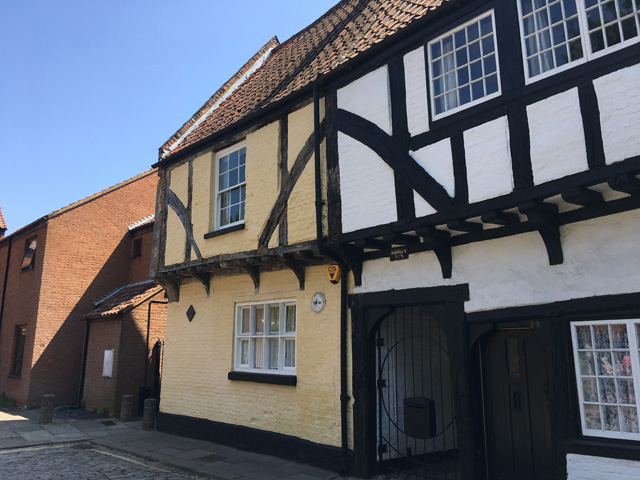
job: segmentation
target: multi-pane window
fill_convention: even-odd
[[[640,440],[640,432],[638,416],[639,402],[635,391],[640,380],[639,346],[640,342],[640,320],[617,320],[613,321],[572,322],[572,337],[583,435]]]
[[[295,373],[296,361],[296,335],[297,325],[296,306],[293,301],[280,301],[266,303],[238,305],[236,309],[236,337],[235,366],[236,370],[250,370],[267,373]]]
[[[500,87],[493,12],[489,12],[429,43],[429,54],[432,106],[435,118],[447,112],[453,112],[499,94]]]
[[[26,326],[16,326],[15,331],[14,350],[12,367],[11,374],[15,376],[20,376],[22,369],[25,345],[26,335]]]
[[[640,0],[584,0],[590,46],[593,53],[612,47],[622,42],[637,38],[640,26]]]
[[[217,156],[217,221],[217,227],[223,227],[243,222],[245,214],[245,197],[246,193],[245,174],[246,148],[244,146]]]
[[[528,79],[544,78],[546,72],[551,72],[567,65],[579,63],[602,51],[639,39],[640,23],[640,0],[518,0],[526,75]]]

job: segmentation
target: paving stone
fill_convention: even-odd
[[[42,428],[55,435],[60,434],[66,434],[73,433],[77,434],[82,432],[70,424],[49,424],[47,425],[43,425]]]
[[[245,474],[250,472],[263,471],[265,470],[265,466],[253,461],[246,461],[244,462],[229,465],[223,468],[230,472],[241,474]]]
[[[175,454],[183,452],[184,451],[174,447],[163,447],[165,448],[151,450],[154,453],[158,453],[166,455],[175,455]]]
[[[37,442],[41,443],[46,442],[54,442],[56,439],[56,437],[50,433],[44,430],[40,430],[36,431],[20,432],[21,437],[28,442]]]
[[[211,455],[211,451],[200,449],[196,449],[194,450],[190,450],[184,451],[174,455],[176,458],[187,459],[187,460],[192,459],[197,459]]]

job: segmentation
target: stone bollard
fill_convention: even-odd
[[[120,422],[127,422],[131,421],[132,417],[133,399],[133,395],[123,395],[120,413]]]
[[[55,395],[51,394],[46,394],[42,396],[42,399],[39,424],[51,424],[53,419],[54,401]]]
[[[155,425],[155,420],[157,408],[157,400],[154,398],[147,398],[144,402],[143,418],[142,423],[142,430],[148,430],[153,429]]]

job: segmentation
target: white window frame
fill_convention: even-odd
[[[640,319],[624,319],[619,320],[582,321],[571,322],[572,345],[578,394],[582,433],[586,436],[600,437],[640,441],[640,433],[606,430],[603,418],[603,407],[617,406],[618,425],[621,426],[621,408],[636,408],[636,419],[640,418],[640,399],[638,394],[640,386],[640,358],[638,336],[636,325],[640,325]],[[617,348],[612,344],[609,349],[598,349],[593,341],[594,337],[592,333],[592,344],[590,348],[579,349],[577,327],[589,326],[593,333],[593,326],[625,325],[627,330],[629,357],[631,375],[623,375],[618,373],[615,352],[622,354],[628,350],[622,347]],[[581,373],[580,353],[593,352],[594,356],[599,352],[605,353],[609,350],[612,354],[610,365],[613,375],[599,375],[599,364],[597,359],[593,358],[594,375]],[[604,402],[600,391],[601,387],[599,379],[608,380],[613,380],[616,387],[615,402]],[[597,406],[600,410],[600,429],[588,428],[585,410],[586,405]],[[620,385],[619,380],[626,381],[633,380],[634,402],[622,403],[619,392]],[[597,401],[586,401],[582,379],[589,380],[595,378]]]
[[[215,191],[215,212],[214,216],[215,220],[215,230],[223,230],[232,226],[244,224],[245,220],[246,211],[242,218],[237,221],[224,224],[221,224],[221,198],[222,194],[230,191],[236,188],[240,188],[244,186],[246,192],[246,144],[238,144],[223,150],[216,152],[215,159],[214,180],[213,180]],[[245,181],[243,182],[238,181],[238,183],[232,187],[221,190],[220,187],[220,164],[222,158],[236,151],[239,151],[245,148]],[[241,202],[246,207],[246,195],[245,200]]]
[[[428,55],[430,103],[433,121],[443,118],[497,97],[501,95],[500,63],[499,60],[497,36],[494,10],[491,9],[462,24],[429,41],[427,45]],[[495,57],[497,85],[497,91],[453,108],[440,113],[436,113],[434,94],[434,78],[432,52],[431,46],[446,37],[454,34],[474,23],[476,23],[485,18],[490,16],[492,24],[492,32],[494,44],[494,49],[493,53]],[[459,65],[455,64],[454,73],[459,69]],[[480,78],[485,79],[483,66],[483,76]],[[456,92],[460,89],[456,85]],[[482,35],[477,38],[481,39]],[[468,84],[471,85],[471,80]],[[454,45],[454,52],[456,50]]]
[[[235,331],[234,370],[268,374],[295,375],[297,360],[297,329],[298,325],[296,299],[291,299],[259,302],[252,302],[236,304],[235,315]],[[269,327],[272,306],[279,306],[278,332],[273,333]],[[294,348],[293,365],[287,365],[285,361],[286,350],[285,345],[289,342],[293,342]],[[287,309],[292,307],[295,309],[294,330],[287,330]],[[275,340],[277,344],[277,369],[270,365],[271,346]],[[264,322],[261,333],[256,327],[258,312],[262,307]],[[243,331],[243,320],[248,310],[249,314],[249,331]],[[245,350],[242,345],[246,345],[246,358],[243,359]],[[261,355],[261,359],[256,360],[256,354]]]
[[[585,63],[594,59],[604,56],[633,44],[640,42],[640,20],[637,20],[636,25],[639,30],[638,35],[628,40],[623,40],[619,43],[613,46],[605,48],[595,53],[592,50],[587,21],[587,18],[584,0],[575,0],[580,31],[579,36],[583,53],[582,58],[531,77],[528,69],[524,27],[522,11],[522,0],[515,0],[517,5],[520,33],[521,47],[525,77],[525,83],[530,84]],[[633,0],[638,5],[640,5],[640,0]]]

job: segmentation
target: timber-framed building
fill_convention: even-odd
[[[640,403],[636,390],[640,377],[640,267],[636,250],[640,233],[640,3],[636,0],[496,0],[492,1],[390,0],[344,0],[282,45],[272,40],[162,147],[152,274],[169,294],[167,337],[159,427],[333,467],[365,477],[389,470],[424,478],[502,479],[597,478],[604,475],[640,476]]]

